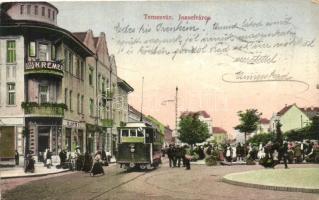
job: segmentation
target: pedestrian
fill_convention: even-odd
[[[288,157],[288,143],[285,141],[283,145],[283,152],[282,150],[283,154],[283,157],[284,161],[285,169],[288,169],[287,161]]]
[[[174,145],[170,144],[168,150],[167,149],[167,154],[169,161],[169,167],[173,167],[173,146]]]
[[[104,176],[104,170],[102,166],[101,153],[101,151],[99,151],[95,154],[93,163],[90,174],[92,175],[90,176],[94,176],[96,174],[103,174]]]
[[[185,155],[184,153],[183,163],[185,160],[185,164],[186,170],[190,170],[191,169],[190,164],[191,159],[192,159],[190,151],[190,147],[189,149],[187,145],[185,145],[183,149],[184,149]]]
[[[34,173],[35,169],[34,165],[35,161],[33,158],[32,153],[34,152],[30,151],[29,151],[26,157],[26,159],[24,171],[25,173],[29,172]]]
[[[101,156],[102,160],[104,166],[108,166],[108,161],[106,153],[103,147],[101,154],[102,152]]]
[[[46,167],[49,168],[52,166],[52,154],[49,149],[47,149],[46,154]]]
[[[182,151],[180,146],[178,145],[177,144],[176,151],[176,155],[175,153],[176,157],[176,163],[177,167],[180,167],[181,163],[182,155]]]
[[[15,165],[19,165],[19,154],[17,150],[15,150]]]
[[[62,149],[59,154],[60,162],[60,166],[62,169],[66,161],[67,155],[66,156],[66,151],[63,149]]]
[[[87,152],[85,152],[84,157],[83,165],[82,170],[85,172],[89,172],[91,169],[92,163],[92,159],[91,155]]]
[[[172,153],[173,167],[176,167],[176,163],[177,165],[176,160],[177,162],[176,156],[177,150],[176,152],[176,148],[173,144]]]

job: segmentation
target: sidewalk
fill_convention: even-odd
[[[246,165],[246,162],[240,161],[234,162],[220,161],[220,165]],[[205,165],[205,161],[204,159],[202,160],[198,160],[194,162],[191,162],[191,164],[198,165]]]
[[[17,178],[26,177],[47,176],[46,175],[61,173],[64,172],[69,171],[69,169],[57,169],[55,165],[51,166],[51,168],[44,167],[43,163],[36,163],[35,166],[35,172],[33,173],[29,173],[31,172],[26,173],[24,172],[24,168],[20,166],[4,168],[0,168],[0,175],[1,179]]]

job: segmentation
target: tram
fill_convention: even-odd
[[[118,142],[117,163],[122,167],[126,169],[137,167],[143,170],[148,169],[156,168],[161,162],[161,149],[163,141],[163,137],[157,129],[145,123],[141,122],[130,122],[123,126],[118,128]]]

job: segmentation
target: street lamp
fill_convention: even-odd
[[[175,136],[177,136],[177,128],[178,124],[177,126],[178,116],[178,88],[176,85],[176,90],[175,97],[174,101],[173,99],[165,100],[161,102],[161,105],[165,106],[168,103],[175,102]]]

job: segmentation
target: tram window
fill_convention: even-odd
[[[122,130],[122,137],[128,137],[129,135],[129,134],[128,130]]]
[[[139,137],[144,137],[143,130],[139,131],[137,133],[138,138]]]
[[[135,129],[131,129],[130,132],[130,136],[132,137],[136,137],[137,135],[137,130]]]

